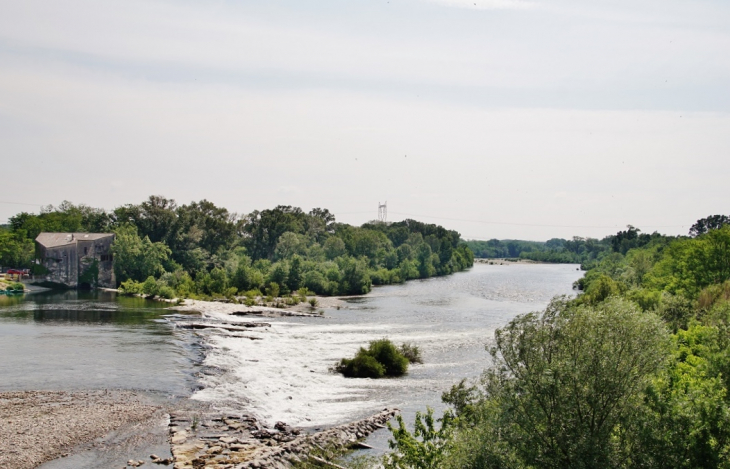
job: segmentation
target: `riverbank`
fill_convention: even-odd
[[[164,409],[141,394],[128,391],[40,391],[0,392],[0,467],[10,469],[32,469],[47,461],[66,456],[79,449],[80,445],[89,443],[129,424],[145,422],[162,418]]]
[[[0,393],[0,467],[7,469],[102,467],[132,468],[150,464],[163,468],[187,469],[216,468],[287,468],[294,462],[310,459],[312,450],[328,449],[333,454],[360,447],[367,447],[360,441],[383,426],[398,413],[398,409],[386,409],[374,415],[343,425],[312,433],[279,422],[272,428],[266,428],[255,417],[248,414],[224,412],[187,400],[173,406],[162,405],[144,394],[126,391],[32,391]]]

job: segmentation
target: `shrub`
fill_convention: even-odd
[[[23,291],[24,289],[24,284],[23,284],[19,282],[11,282],[6,289],[6,291]]]
[[[279,284],[275,282],[271,282],[267,288],[266,288],[268,296],[274,297],[278,297],[280,293],[280,286]]]
[[[156,295],[159,289],[156,281],[153,276],[150,276],[142,283],[141,288],[143,294],[150,295]]]
[[[162,298],[169,299],[175,298],[176,294],[173,288],[169,286],[165,285],[158,287],[157,295]]]
[[[376,360],[385,366],[387,376],[400,376],[406,373],[409,361],[406,357],[401,354],[393,343],[387,339],[382,339],[371,342],[368,351]]]
[[[119,290],[124,294],[129,295],[142,294],[142,284],[132,279],[129,279],[121,283]]]
[[[368,349],[360,348],[354,359],[343,359],[335,367],[335,371],[342,373],[346,377],[358,377],[379,378],[385,376],[395,377],[400,376],[406,373],[409,361],[404,355],[400,353],[393,343],[387,339],[382,339],[370,342]]]
[[[317,298],[311,298],[309,301],[310,306],[313,310],[318,305],[318,301]]]
[[[352,359],[347,359],[343,358],[338,366],[336,367],[336,371],[340,372],[346,377],[373,378],[380,378],[384,376],[386,370],[383,364],[379,363],[374,357],[370,356],[366,350],[361,348],[356,356]]]
[[[416,346],[409,343],[404,343],[399,347],[398,351],[404,356],[408,359],[409,363],[423,363],[419,348]]]

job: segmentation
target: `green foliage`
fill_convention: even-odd
[[[241,218],[206,200],[179,206],[174,200],[159,196],[151,196],[140,204],[123,205],[110,212],[65,202],[56,208],[48,206],[38,215],[21,213],[11,219],[10,229],[0,228],[0,265],[39,268],[32,262],[34,254],[33,238],[40,232],[115,232],[117,236],[112,248],[116,278],[121,283],[130,279],[143,283],[150,275],[158,279],[165,277],[160,286],[169,286],[181,297],[233,297],[232,291],[260,290],[275,283],[280,287],[277,295],[286,295],[303,287],[317,295],[341,295],[369,293],[373,284],[384,285],[460,271],[473,266],[473,253],[460,240],[459,233],[412,220],[389,224],[367,224],[357,227],[335,222],[335,216],[325,209],[317,208],[307,213],[296,207],[278,206],[273,209],[253,212]],[[92,284],[94,275],[90,272],[86,283]]]
[[[279,284],[275,282],[270,282],[266,289],[267,295],[275,298],[279,296],[280,292],[280,288]]]
[[[158,287],[157,291],[157,295],[162,298],[168,299],[172,299],[176,297],[176,295],[175,290],[170,287],[166,285],[163,285]]]
[[[24,238],[21,234],[12,232],[4,228],[0,228],[0,265],[5,266],[9,266],[15,268],[28,268],[32,266],[32,261],[34,254],[33,240]]]
[[[24,291],[25,287],[26,286],[22,283],[18,282],[9,282],[6,287],[6,291]]]
[[[96,287],[98,283],[99,268],[97,259],[92,259],[90,262],[83,266],[83,271],[80,276],[78,280],[80,284],[87,284],[93,287]]]
[[[335,371],[342,373],[345,377],[358,377],[379,378],[385,376],[394,377],[401,376],[407,372],[409,360],[402,354],[399,351],[391,341],[387,339],[382,339],[370,342],[368,349],[360,348],[354,359],[348,359],[344,358],[335,367]]]
[[[397,349],[401,354],[408,359],[409,363],[414,364],[419,363],[417,364],[423,363],[422,358],[419,347],[415,345],[408,343],[404,343]]]
[[[713,229],[717,229],[730,224],[730,217],[723,215],[713,215],[699,220],[694,224],[692,226],[689,231],[689,235],[695,237],[706,233]]]
[[[705,219],[694,232],[695,238],[676,238],[647,235],[632,227],[597,242],[601,247],[582,259],[590,269],[577,285],[584,293],[574,300],[557,299],[543,312],[518,317],[495,334],[496,344],[490,351],[495,365],[484,374],[480,389],[461,382],[441,397],[453,410],[446,411],[452,430],[444,444],[425,450],[411,443],[412,435],[399,434],[396,455],[409,454],[412,460],[400,460],[400,467],[424,467],[435,456],[443,468],[545,468],[632,467],[661,468],[730,467],[730,275],[730,225]],[[545,252],[571,249],[555,240]]]
[[[674,337],[674,359],[666,370],[654,379],[646,393],[646,405],[640,415],[640,425],[643,430],[639,432],[634,459],[637,466],[674,467],[679,468],[714,467],[726,467],[730,451],[730,406],[727,401],[727,389],[717,370],[713,370],[713,356],[719,353],[717,328],[695,324],[687,330],[680,330]]]
[[[641,401],[641,394],[653,373],[659,370],[667,358],[667,334],[661,321],[654,315],[638,311],[631,303],[618,299],[613,299],[594,307],[570,307],[565,300],[554,300],[544,313],[520,316],[495,333],[496,345],[490,352],[498,366],[487,373],[486,390],[508,414],[512,424],[504,428],[504,436],[527,464],[545,467],[576,467],[576,460],[590,467],[619,465],[626,456],[624,447],[617,444],[618,432],[628,428],[630,419]]]
[[[48,206],[42,208],[40,214],[31,214],[23,212],[10,218],[10,225],[13,233],[31,241],[35,239],[41,232],[110,232],[113,226],[113,219],[111,215],[103,210],[82,205],[75,205],[65,200],[58,207]]]
[[[425,415],[418,412],[416,414],[413,434],[408,431],[401,416],[396,415],[397,429],[389,423],[387,425],[393,437],[389,441],[389,446],[394,451],[383,458],[383,466],[387,469],[441,469],[447,464],[449,453],[449,445],[451,441],[451,426],[448,418],[442,419],[440,427],[436,427],[436,420],[433,414],[433,410],[429,406]]]
[[[153,243],[147,236],[143,239],[138,235],[136,227],[129,225],[120,226],[115,232],[116,237],[111,249],[114,256],[114,269],[118,281],[122,282],[128,279],[141,281],[151,276],[160,276],[164,271],[163,263],[168,260],[171,251],[167,246],[160,242]]]
[[[142,294],[142,283],[136,281],[131,279],[129,279],[123,282],[122,282],[119,288],[120,292],[124,294],[131,295]]]
[[[348,378],[380,378],[384,376],[386,372],[385,367],[382,363],[378,362],[375,357],[371,356],[364,348],[361,348],[353,359],[347,359],[343,358],[339,364],[334,369]]]
[[[157,282],[153,276],[150,276],[142,283],[141,288],[142,292],[146,295],[153,296],[158,294],[159,288]]]
[[[730,226],[724,226],[693,239],[678,240],[667,247],[662,258],[647,275],[647,282],[650,287],[676,294],[681,294],[695,299],[701,290],[711,285],[718,284],[730,279]]]

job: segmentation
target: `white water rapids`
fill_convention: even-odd
[[[201,332],[208,346],[204,365],[221,371],[201,377],[203,388],[193,395],[194,399],[213,402],[222,407],[242,409],[252,412],[269,425],[281,420],[293,426],[321,427],[353,420],[375,412],[386,406],[397,406],[403,410],[407,421],[412,421],[412,414],[429,406],[440,408],[440,394],[463,377],[477,377],[490,362],[484,346],[491,340],[495,329],[502,326],[518,314],[542,309],[554,295],[573,294],[571,284],[583,274],[573,265],[517,265],[501,266],[477,265],[469,271],[450,276],[378,288],[366,296],[354,300],[341,309],[326,309],[324,318],[263,318],[239,317],[217,312],[203,312],[206,317],[230,323],[261,321],[271,323],[271,328],[256,328],[244,334],[262,340],[253,340],[217,329],[208,329]],[[385,336],[396,343],[409,342],[422,349],[424,364],[412,366],[405,377],[394,379],[347,379],[328,370],[341,358],[353,356],[358,348]]]

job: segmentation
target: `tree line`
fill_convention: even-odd
[[[436,225],[410,220],[389,224],[373,222],[358,227],[336,222],[335,215],[326,209],[316,208],[308,212],[293,206],[280,206],[240,216],[205,200],[179,206],[174,200],[159,196],[152,196],[140,204],[127,204],[110,211],[65,202],[57,207],[45,207],[40,214],[20,213],[10,219],[9,225],[0,230],[0,264],[35,268],[33,239],[41,232],[115,232],[116,238],[112,248],[117,281],[128,291],[182,297],[231,297],[238,294],[282,296],[304,289],[320,295],[364,294],[374,285],[398,283],[413,279],[444,275],[463,270],[473,265],[473,254],[461,240],[459,233]]]
[[[656,232],[650,234],[642,233],[640,229],[629,225],[627,229],[599,239],[576,236],[569,240],[558,238],[553,238],[545,242],[516,240],[501,240],[493,239],[486,241],[471,240],[466,242],[477,258],[518,258],[551,263],[574,263],[583,265],[585,271],[598,263],[603,259],[614,253],[626,254],[629,250],[646,245],[655,239],[664,239],[665,236]],[[696,236],[707,231],[709,227],[719,227],[730,222],[730,218],[720,215],[716,215],[699,220],[690,230],[690,236]]]
[[[730,467],[730,229],[729,220],[715,216],[697,221],[687,237],[643,236],[632,227],[610,238],[611,250],[589,268],[584,278],[575,283],[581,292],[576,298],[556,297],[545,310],[519,316],[497,331],[488,348],[493,362],[477,382],[460,381],[441,397],[449,407],[438,419],[431,409],[417,415],[413,432],[399,419],[392,428],[391,453],[384,458],[385,468],[715,468]]]

